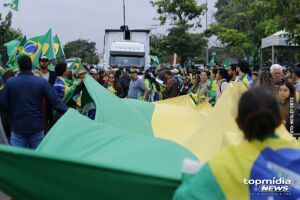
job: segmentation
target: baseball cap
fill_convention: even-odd
[[[95,69],[91,69],[90,72],[90,74],[97,74],[97,70]]]
[[[49,61],[48,57],[46,56],[42,56],[40,59],[40,61]]]

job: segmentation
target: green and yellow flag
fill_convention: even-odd
[[[11,2],[9,3],[4,3],[3,6],[6,7],[7,7],[15,11],[19,11],[19,0],[11,0]]]
[[[91,199],[108,199],[112,200],[127,199],[160,200],[171,199],[180,182],[181,176],[181,163],[184,158],[196,159],[194,155],[179,145],[173,142],[132,133],[101,123],[91,120],[75,111],[70,109],[58,122],[35,151],[0,145],[0,190],[17,199],[30,200],[37,200],[70,199],[74,200]]]
[[[52,36],[52,32],[50,28],[49,30],[45,35],[39,36],[34,37],[29,39],[24,46],[24,47],[20,53],[20,55],[25,55],[29,56],[32,60],[34,67],[38,67],[39,58],[42,56],[47,56],[49,60],[54,59],[55,59],[54,54]]]
[[[42,56],[46,56],[49,60],[53,60],[56,59],[54,47],[53,42],[52,33],[52,29],[49,29],[49,30],[46,34],[43,42],[42,53],[41,57]]]
[[[77,74],[79,71],[79,70],[83,69],[83,66],[80,60],[78,59],[74,61],[69,67],[69,69],[73,72]]]
[[[185,103],[182,104],[178,103],[150,103],[138,100],[126,99],[121,99],[108,92],[94,80],[88,76],[84,81],[87,90],[96,107],[95,121],[113,126],[134,133],[157,137],[173,141],[183,146],[195,154],[200,161],[206,161],[210,159],[224,147],[234,144],[240,144],[243,140],[243,134],[236,124],[235,120],[237,112],[237,107],[239,99],[243,93],[249,89],[242,83],[231,83],[213,109],[208,107],[212,107],[208,103],[200,104],[199,107]],[[280,136],[287,139],[293,139],[282,125],[276,132]],[[173,98],[167,101],[177,102]],[[185,101],[184,97],[177,97]]]
[[[26,45],[27,39],[25,35],[20,41],[18,40],[14,40],[10,42],[5,44],[5,45],[7,48],[7,53],[9,57],[8,62],[7,60],[6,66],[8,66],[11,70],[16,71],[18,68],[17,60],[18,54],[23,50],[25,43]],[[18,43],[18,47],[17,45]]]
[[[60,58],[64,58],[65,60],[65,55],[62,47],[60,39],[58,35],[55,35],[53,39],[55,54],[57,59]]]

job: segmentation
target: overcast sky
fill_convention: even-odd
[[[58,33],[60,36],[63,43],[81,38],[88,39],[97,43],[97,48],[100,53],[103,49],[103,44],[104,30],[109,28],[112,29],[117,29],[122,25],[123,21],[122,4],[123,0],[20,0],[20,12],[13,12],[14,17],[13,22],[13,27],[21,29],[23,33],[30,37],[43,34],[51,27],[54,34]],[[156,9],[150,5],[149,0],[126,0],[126,20],[130,29],[144,29],[155,28],[151,25],[159,24],[159,22],[152,19],[157,16]],[[209,23],[213,20],[211,17],[214,11],[214,5],[217,0],[208,0],[209,6]],[[6,14],[8,9],[4,9],[2,6],[4,2],[8,2],[11,0],[0,0],[0,12]],[[167,28],[167,27],[157,27],[157,29],[153,29],[152,32],[165,33]],[[198,0],[199,3],[204,3],[206,0]],[[202,23],[205,24],[205,18],[203,18]]]

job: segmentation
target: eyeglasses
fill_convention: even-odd
[[[114,76],[109,76],[109,78],[114,78]]]

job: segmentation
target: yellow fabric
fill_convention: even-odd
[[[217,156],[213,157],[209,163],[218,183],[220,186],[227,200],[228,199],[243,199],[249,196],[249,187],[243,183],[244,178],[246,179],[250,179],[251,170],[255,161],[260,154],[263,149],[269,147],[275,150],[287,147],[292,148],[298,148],[299,150],[299,145],[285,140],[274,138],[269,138],[261,142],[256,140],[251,142],[243,141],[240,145],[227,147],[224,151],[220,152]],[[235,188],[236,190],[234,193],[231,188]]]
[[[220,99],[215,106],[210,114],[203,120],[198,122],[200,127],[185,141],[180,143],[196,155],[200,161],[207,161],[218,152],[225,147],[229,145],[235,144],[239,144],[243,139],[243,133],[239,129],[235,121],[237,113],[237,106],[240,98],[243,93],[247,91],[247,88],[244,83],[238,82],[240,83],[230,83]],[[293,138],[286,130],[282,125],[276,132],[279,136],[290,140],[294,140]]]
[[[155,137],[157,137],[173,141],[182,145],[184,141],[188,139],[194,131],[196,131],[201,123],[206,117],[206,115],[202,113],[187,107],[169,104],[165,104],[159,103],[160,104],[155,104],[155,108],[152,117],[152,126]]]
[[[189,95],[183,95],[185,96],[181,96],[165,100],[161,101],[155,102],[155,104],[168,104],[173,105],[182,106],[186,108],[188,108],[199,111],[200,112],[203,114],[208,115],[212,110],[213,109],[211,105],[206,101],[198,105],[195,105],[193,101]]]

